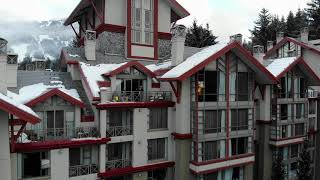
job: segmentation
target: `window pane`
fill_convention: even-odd
[[[47,128],[54,128],[54,111],[47,111]]]
[[[248,93],[249,95],[248,88],[248,73],[240,72],[238,74],[238,83],[237,81],[238,89],[237,87],[238,93],[238,101],[248,101]]]

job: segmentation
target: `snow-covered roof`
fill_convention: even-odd
[[[86,77],[83,77],[87,80],[88,84],[93,96],[95,97],[99,97],[100,88],[97,82],[102,81],[104,81],[103,74],[109,73],[114,70],[126,64],[127,63],[115,64],[101,64],[94,66],[80,62],[80,66],[84,76]]]
[[[170,60],[171,61],[166,61],[161,63],[148,65],[145,67],[147,68],[151,71],[154,72],[159,70],[168,69],[171,67],[172,61]]]
[[[286,69],[293,63],[297,60],[297,57],[285,57],[287,58],[283,58],[273,59],[271,63],[266,67],[268,71],[270,71],[273,75],[273,76],[277,77]]]
[[[181,76],[185,73],[187,72],[204,61],[208,59],[208,58],[216,53],[221,50],[229,44],[226,43],[220,43],[213,45],[206,48],[188,58],[183,62],[166,73],[160,78],[166,79],[177,78]]]
[[[39,119],[38,115],[30,108],[18,101],[18,100],[0,93],[0,100],[5,102],[6,103],[7,103],[12,106],[13,106],[18,109],[26,113],[31,115],[36,118]]]
[[[54,85],[44,85],[43,83],[39,83],[37,84],[31,85],[23,87],[20,89],[18,94],[8,91],[7,94],[9,97],[13,98],[17,101],[23,104],[25,104],[30,101],[53,89],[56,88],[68,95],[80,101],[81,101],[80,97],[76,89],[66,89],[65,86],[59,83],[58,83]]]

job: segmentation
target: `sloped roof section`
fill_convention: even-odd
[[[283,58],[273,59],[271,63],[266,67],[268,71],[269,71],[276,77],[282,76],[281,75],[282,73],[297,62],[300,59],[297,57],[286,57],[288,58]]]
[[[122,65],[117,68],[116,68],[109,72],[107,72],[103,75],[108,76],[113,76],[118,74],[125,70],[125,69],[130,67],[134,67],[144,73],[150,76],[151,77],[155,77],[155,74],[147,68],[142,64],[137,61],[130,61],[130,62],[122,64]]]
[[[40,118],[38,116],[33,110],[17,101],[11,98],[0,93],[0,109],[14,115],[24,121],[28,122],[32,124],[35,124],[40,122]]]
[[[241,45],[237,42],[233,42],[231,43],[219,43],[208,47],[193,55],[188,58],[183,62],[177,66],[173,68],[162,76],[161,76],[160,80],[169,81],[181,81],[191,76],[206,66],[210,63],[229,52],[233,52],[243,60],[245,64],[247,64],[251,69],[257,73],[257,77],[260,83],[273,84],[277,82],[276,78],[256,59]]]

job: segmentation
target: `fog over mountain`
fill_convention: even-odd
[[[63,24],[64,20],[54,20],[38,22],[35,21],[31,22],[2,22],[0,19],[0,37],[4,38],[9,41],[8,50],[15,53],[19,54],[19,61],[23,60],[24,57],[29,56],[39,58],[44,58],[52,60],[58,59],[62,48],[68,45],[74,36],[74,33],[70,27],[65,27]]]

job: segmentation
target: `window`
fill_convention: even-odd
[[[305,111],[304,108],[305,110],[304,106],[305,108],[304,104],[296,104],[296,119],[300,119],[305,117]]]
[[[230,100],[233,101],[248,101],[249,99],[249,81],[251,81],[249,77],[249,70],[247,67],[238,57],[234,56],[231,60],[230,65],[230,72],[231,70],[230,77],[230,82],[229,86],[230,90]]]
[[[110,112],[109,121],[109,126],[112,127],[119,127],[128,126],[132,125],[133,119],[133,111],[131,110],[112,110],[108,112]]]
[[[203,179],[206,180],[218,180],[218,175],[219,175],[217,171],[216,173],[206,174],[203,176]]]
[[[237,81],[238,81],[237,84],[237,101],[248,101],[249,92],[248,91],[248,73],[246,72],[238,72]]]
[[[204,111],[204,133],[208,134],[211,133],[215,133],[222,132],[222,128],[225,127],[225,110],[207,110],[209,111]]]
[[[300,136],[304,135],[304,123],[298,123],[300,124],[295,124],[295,136]]]
[[[132,39],[133,43],[147,44],[152,45],[153,43],[153,16],[154,18],[153,11],[153,0],[132,0]]]
[[[295,158],[298,157],[299,147],[297,144],[295,145],[291,145],[290,148],[290,156],[291,158]]]
[[[46,162],[50,162],[49,159],[49,153],[47,152],[36,152],[34,153],[28,153],[22,154],[22,178],[31,178],[35,177],[48,176],[50,171],[49,169],[51,164]]]
[[[70,159],[69,160],[70,166],[86,165],[90,165],[92,162],[91,158],[92,156],[92,146],[83,146],[85,147],[75,148],[70,148],[69,151],[69,155]]]
[[[159,139],[152,139],[148,140],[148,160],[154,160],[165,159],[166,147],[166,140],[165,138],[161,138]]]
[[[237,138],[231,139],[231,147],[233,157],[235,155],[245,154],[248,153],[248,138],[246,137],[242,137],[244,138]]]
[[[149,123],[149,129],[163,129],[168,128],[168,115],[167,108],[150,108]]]
[[[203,143],[203,153],[202,151],[203,157],[201,158],[205,161],[209,160],[218,159],[222,157],[224,157],[223,152],[221,152],[222,148],[224,148],[223,146],[225,145],[224,141],[209,141],[211,142],[207,142]],[[219,143],[223,142],[222,143],[222,144]],[[219,155],[221,154],[221,156]]]
[[[288,105],[286,104],[281,104],[280,107],[280,119],[283,120],[287,120],[288,118]]]
[[[292,75],[291,73],[287,73],[285,76],[280,79],[280,98],[292,98]]]
[[[310,100],[309,103],[309,114],[315,114],[316,110],[316,101],[314,100]]]
[[[166,178],[166,169],[160,169],[158,170],[148,171],[148,179],[146,180],[165,180]]]
[[[199,80],[198,89],[199,99],[200,103],[202,101],[214,102],[217,101],[218,84],[217,83],[217,72],[215,71],[207,71],[201,70],[198,75]]]
[[[248,130],[248,123],[249,119],[248,114],[248,109],[235,109],[231,110],[231,129],[232,131],[243,130]]]
[[[281,125],[281,138],[287,138],[288,136],[288,126],[287,125],[283,125],[282,127]]]

